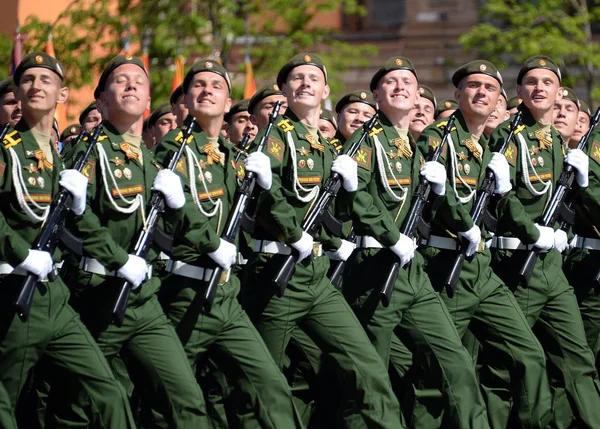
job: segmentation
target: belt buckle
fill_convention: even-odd
[[[476,252],[479,253],[484,252],[486,248],[485,240],[481,239],[477,247]]]
[[[229,281],[231,269],[230,270],[224,271],[222,271],[218,284],[221,285],[222,285],[228,282],[226,281]]]
[[[317,257],[320,256],[321,246],[321,244],[319,243],[313,243],[313,257]]]

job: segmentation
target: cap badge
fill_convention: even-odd
[[[359,96],[361,98],[359,99],[365,100],[367,98],[367,94],[365,92],[361,92]]]
[[[273,90],[277,91],[281,91],[280,90],[277,84],[274,84],[273,86]]]
[[[482,72],[486,71],[487,67],[485,64],[481,64],[479,67],[479,70]]]
[[[420,87],[419,89],[419,93],[422,94],[424,94],[425,91],[423,87]]]
[[[541,59],[539,61],[539,65],[542,66],[546,66],[547,64],[547,62],[545,60]]]
[[[206,61],[204,65],[206,67],[204,68],[211,69],[213,68],[213,66],[212,62]]]
[[[567,97],[568,96],[568,92],[567,90],[563,90],[563,97]]]
[[[37,55],[35,58],[35,62],[38,64],[42,64],[43,62],[43,57],[41,55]]]
[[[446,101],[444,105],[445,105],[446,108],[450,108],[451,107],[451,103],[448,101]]]
[[[131,61],[133,58],[133,56],[129,55],[128,55],[124,58],[128,61]]]
[[[395,61],[395,65],[397,66],[401,66],[403,65],[403,61],[401,59],[397,58]]]
[[[303,59],[304,61],[308,63],[309,62],[313,59],[308,55],[305,55]]]

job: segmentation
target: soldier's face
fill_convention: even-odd
[[[116,68],[109,76],[104,90],[101,94],[98,103],[109,116],[125,116],[135,118],[141,117],[146,109],[150,108],[150,88],[148,76],[139,66],[132,64],[125,64]]]
[[[277,101],[281,101],[282,102],[279,113],[280,115],[284,115],[287,109],[287,98],[283,95],[272,95],[265,98],[260,102],[256,106],[250,118],[259,130],[267,126],[269,119],[269,115],[272,111]]]
[[[150,131],[154,137],[156,142],[160,142],[163,136],[173,129],[177,128],[176,116],[172,112],[164,114],[157,121],[150,129]]]
[[[507,106],[506,101],[503,96],[500,96],[496,105],[496,107],[493,111],[489,116],[486,122],[486,130],[492,131],[501,123],[507,120],[511,116],[507,110]]]
[[[554,104],[553,117],[553,124],[555,128],[557,128],[564,140],[567,141],[573,136],[577,123],[579,110],[577,105],[572,100],[563,99],[558,101]]]
[[[102,117],[100,113],[97,109],[93,109],[95,110],[90,111],[84,120],[83,127],[86,131],[90,131],[102,122]]]
[[[250,114],[247,112],[238,112],[230,118],[230,123],[228,123],[227,129],[228,133],[228,137],[231,142],[236,144],[240,142],[245,134],[250,134],[250,140],[254,139],[257,133],[258,129],[250,120]]]
[[[434,122],[434,116],[435,108],[433,102],[425,97],[421,97],[411,112],[412,117],[410,125],[409,130],[417,135],[418,135],[428,126]]]
[[[533,69],[526,73],[522,80],[521,85],[517,86],[517,96],[522,99],[525,104],[530,110],[534,110],[542,112],[550,111],[553,107],[556,101],[562,99],[562,93],[558,77],[552,71],[544,69]]]
[[[331,138],[335,135],[336,131],[336,129],[332,123],[327,120],[323,119],[319,119],[318,123],[318,127],[320,132],[323,137],[327,138]]]
[[[20,101],[15,98],[15,94],[11,91],[0,96],[0,125],[3,125],[7,123],[13,128],[19,120],[20,120],[22,116],[21,105]]]
[[[382,77],[379,81],[377,88],[373,91],[374,99],[378,103],[379,107],[384,113],[388,110],[395,110],[408,112],[412,110],[417,102],[420,100],[420,95],[418,92],[418,83],[414,74],[407,70],[393,70]]]
[[[231,99],[229,96],[229,89],[226,81],[224,77],[216,73],[204,71],[196,74],[193,78],[185,98],[187,106],[191,114],[197,118],[216,118],[224,116],[225,112],[229,110],[231,106]]]
[[[355,103],[351,103],[345,106],[344,107],[338,116],[338,129],[345,138],[349,138],[352,133],[358,129],[367,121],[372,118],[376,110],[369,105],[361,102],[357,102]]]
[[[26,69],[21,77],[17,92],[16,97],[21,103],[21,107],[25,114],[43,115],[55,109],[57,103],[63,103],[67,100],[69,92],[68,88],[62,86],[62,80],[54,73],[48,69],[37,67]]]
[[[584,134],[589,130],[590,126],[590,116],[586,113],[581,110],[578,114],[577,124],[573,133],[572,140],[578,143]]]
[[[478,73],[469,75],[462,79],[455,93],[455,98],[459,104],[459,108],[465,116],[477,117],[486,120],[495,108],[497,104],[501,89],[498,81],[490,76]]]
[[[325,81],[325,77],[322,71],[317,67],[310,65],[301,65],[291,70],[287,77],[286,83],[282,85],[282,91],[286,97],[290,108],[304,108],[313,109],[321,106],[322,101],[326,99],[329,95],[329,88]]]
[[[182,126],[185,120],[189,114],[189,110],[185,102],[185,94],[181,94],[177,99],[176,103],[172,105],[173,109],[173,113],[175,114],[178,126]]]

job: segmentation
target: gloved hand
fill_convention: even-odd
[[[576,169],[576,180],[578,184],[581,188],[587,187],[589,183],[588,175],[589,171],[589,158],[582,150],[578,149],[571,149],[565,158],[565,162],[571,166]]]
[[[53,267],[53,263],[51,255],[48,252],[30,249],[27,258],[16,268],[22,268],[31,273],[37,275],[39,280],[43,279],[52,271]]]
[[[345,261],[349,258],[356,247],[356,244],[352,242],[346,240],[342,240],[342,244],[336,251],[330,252],[325,252],[331,259],[336,260]]]
[[[495,187],[494,194],[503,194],[510,191],[512,189],[512,185],[510,181],[510,168],[508,163],[504,155],[499,153],[493,153],[490,163],[488,164],[488,168],[494,172],[495,178]]]
[[[158,172],[153,184],[152,189],[161,192],[164,196],[166,205],[173,209],[178,209],[184,206],[185,202],[185,198],[181,181],[175,172],[165,169]]]
[[[407,264],[414,256],[416,247],[416,243],[407,236],[401,233],[398,242],[389,248],[399,257],[400,261],[401,267]]]
[[[348,192],[355,192],[358,188],[357,165],[356,161],[347,155],[341,155],[333,162],[331,170],[341,175],[343,179],[342,187]]]
[[[311,254],[313,250],[313,237],[309,234],[303,231],[302,236],[299,240],[290,244],[293,248],[297,250],[299,254],[298,261],[299,263]]]
[[[220,266],[226,271],[230,269],[235,262],[237,257],[237,249],[235,245],[224,240],[220,238],[220,245],[215,251],[208,253],[208,256],[216,262]]]
[[[552,228],[543,226],[536,224],[534,224],[538,231],[539,231],[540,235],[539,239],[533,244],[542,250],[548,250],[552,248],[554,244],[554,231]]]
[[[434,193],[438,195],[442,195],[445,194],[446,178],[446,170],[442,164],[438,162],[434,161],[428,161],[422,166],[420,170],[420,174],[431,184],[431,188]]]
[[[60,177],[59,184],[69,191],[72,196],[71,210],[77,215],[80,215],[84,213],[86,205],[88,179],[81,173],[73,169],[68,169],[60,172]]]
[[[272,185],[272,174],[270,160],[266,155],[261,152],[256,152],[249,155],[246,159],[245,164],[245,170],[255,172],[258,185],[265,190],[269,190]]]
[[[475,225],[466,231],[462,231],[458,232],[458,236],[466,238],[469,242],[469,247],[468,245],[466,256],[469,257],[473,255],[476,251],[478,247],[481,240],[481,232],[480,228],[476,225]]]
[[[564,230],[560,229],[554,231],[554,248],[558,250],[560,254],[561,253],[566,249],[568,248],[568,238],[567,234]]]
[[[146,261],[140,257],[135,255],[128,255],[128,261],[122,267],[117,270],[117,273],[127,280],[133,285],[132,289],[134,290],[138,288],[146,279],[148,274],[148,267]]]
[[[570,251],[575,248],[577,243],[578,235],[574,235],[572,239],[569,241],[568,246],[568,251]]]

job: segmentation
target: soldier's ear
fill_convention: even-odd
[[[460,100],[460,90],[458,88],[455,90],[454,97],[457,102],[461,101]]]
[[[69,96],[70,92],[69,88],[67,87],[63,87],[59,89],[59,90],[57,102],[58,103],[62,104],[66,102]]]
[[[151,97],[149,95],[147,102],[145,111],[146,110],[150,110],[151,106]]]
[[[517,89],[516,87],[517,92],[517,96],[520,100],[521,99],[523,98],[521,94],[522,90],[522,86],[521,85],[517,85]]]
[[[227,112],[231,109],[232,103],[232,99],[230,98],[228,98],[225,104],[225,111]]]
[[[327,99],[330,93],[330,87],[327,85],[325,85],[323,92],[322,100],[323,100]]]
[[[560,87],[558,89],[556,100],[562,100],[563,98],[563,89],[564,88]]]

